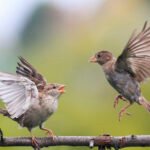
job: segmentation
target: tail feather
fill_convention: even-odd
[[[139,104],[141,104],[144,108],[150,112],[150,102],[145,99],[144,97],[140,97],[139,100]]]

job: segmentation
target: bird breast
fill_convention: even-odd
[[[50,97],[46,97],[46,98],[38,100],[35,99],[34,103],[33,103],[23,116],[23,117],[20,118],[19,122],[21,126],[31,128],[35,127],[39,125],[47,120],[49,116],[51,116],[57,109],[58,104],[58,100]]]
[[[58,99],[56,98],[52,98],[54,97],[47,96],[46,98],[42,99],[40,104],[41,106],[42,111],[43,113],[46,112],[49,114],[50,114],[54,113],[57,109],[58,105]]]

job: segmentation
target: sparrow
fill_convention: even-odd
[[[114,107],[116,107],[120,99],[125,100],[123,101],[129,102],[124,106],[119,113],[119,121],[121,117],[124,113],[128,114],[125,110],[132,105],[134,103],[136,103],[143,106],[144,108],[150,112],[150,102],[149,102],[143,97],[141,93],[140,84],[148,78],[150,77],[150,27],[148,27],[147,22],[148,21],[146,21],[141,31],[138,33],[134,31],[131,36],[121,54],[118,58],[114,57],[111,52],[104,50],[98,52],[93,56],[90,58],[90,62],[97,63],[101,66],[105,74],[106,78],[110,84],[119,94],[116,98],[114,102]]]
[[[7,117],[10,118],[18,123],[23,127],[25,127],[28,129],[32,136],[32,145],[38,147],[38,143],[36,139],[32,134],[32,129],[37,126],[42,130],[46,131],[51,137],[54,137],[52,130],[43,127],[43,122],[44,122],[57,110],[59,97],[65,92],[64,87],[66,87],[62,84],[52,83],[47,83],[47,82],[41,74],[37,72],[35,68],[22,57],[19,57],[20,62],[18,62],[18,65],[16,69],[16,75],[12,74],[0,72],[0,99],[5,103],[6,107],[6,109],[4,109],[0,108],[0,114],[2,114]]]

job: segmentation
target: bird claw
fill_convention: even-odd
[[[131,116],[131,114],[125,111],[127,110],[123,109],[119,112],[119,121],[121,121],[121,117],[125,114],[129,116]]]
[[[119,121],[120,121],[122,116],[124,115],[122,114],[131,115],[130,113],[126,112],[127,108],[131,106],[133,104],[131,103],[128,104],[124,107],[123,107],[119,113]]]
[[[40,150],[40,148],[39,144],[37,140],[33,135],[31,141],[32,139],[32,146],[33,146],[35,150]]]
[[[52,130],[48,129],[47,128],[46,134],[50,136],[55,136]]]
[[[51,139],[52,137],[52,141],[54,141],[55,135],[52,130],[48,129],[45,129],[46,133],[46,135],[48,135]]]

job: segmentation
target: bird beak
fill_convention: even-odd
[[[66,85],[60,85],[60,88],[59,86],[58,91],[61,93],[65,93],[65,88],[64,90],[65,86]]]
[[[96,57],[94,56],[92,56],[89,60],[89,62],[96,63],[97,61]]]

